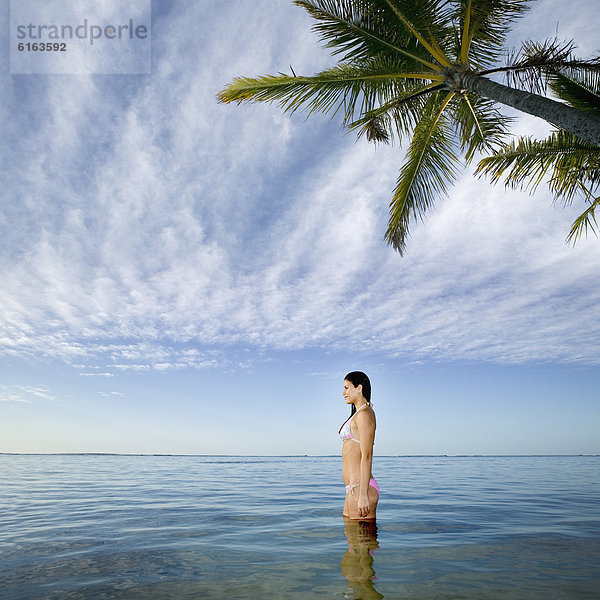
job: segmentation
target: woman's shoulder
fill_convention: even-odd
[[[375,423],[375,413],[371,405],[367,405],[365,408],[357,412],[355,419],[360,422],[368,423],[371,422]]]

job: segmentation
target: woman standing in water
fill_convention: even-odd
[[[374,520],[376,516],[376,508],[379,497],[379,487],[372,474],[372,458],[376,424],[375,415],[370,403],[371,395],[371,386],[370,381],[366,374],[356,371],[345,375],[343,393],[346,403],[352,405],[350,416],[340,429],[339,433],[343,443],[342,453],[343,465],[342,474],[346,488],[346,497],[343,512],[344,517],[353,520]]]

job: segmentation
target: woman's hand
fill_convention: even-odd
[[[369,501],[368,494],[363,494],[361,493],[358,500],[358,513],[360,517],[365,517],[369,515],[370,509],[370,505]]]

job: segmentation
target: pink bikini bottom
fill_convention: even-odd
[[[354,489],[358,487],[359,487],[360,484],[356,483],[358,484],[353,484],[345,486],[346,488],[346,494],[354,493]],[[369,482],[369,486],[372,487],[380,494],[380,490],[378,485],[375,479],[371,478]]]

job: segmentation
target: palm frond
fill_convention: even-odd
[[[598,224],[595,215],[595,211],[600,205],[600,197],[596,197],[589,207],[573,222],[572,227],[567,237],[567,242],[575,244],[584,234],[587,236],[589,230],[598,237]]]
[[[332,112],[334,116],[341,108],[344,112],[344,124],[352,121],[356,112],[365,113],[391,98],[402,96],[406,88],[413,90],[412,84],[406,83],[414,80],[426,85],[432,80],[439,81],[440,77],[426,73],[399,73],[394,70],[394,65],[382,58],[375,58],[360,64],[349,64],[341,63],[312,77],[299,77],[285,74],[264,76],[256,78],[237,78],[217,95],[218,100],[222,103],[256,101],[271,102],[278,101],[285,111],[292,113],[301,108],[309,112]]]
[[[546,80],[545,75],[549,68],[558,68],[572,56],[573,42],[563,42],[553,39],[539,43],[528,41],[523,42],[521,48],[509,54],[506,67],[504,71],[506,79],[508,85],[521,89],[525,89],[534,93],[546,93]]]
[[[405,248],[410,218],[422,218],[438,196],[445,193],[448,186],[456,177],[456,164],[458,159],[454,149],[452,130],[443,113],[454,96],[453,92],[443,95],[439,92],[430,97],[425,105],[421,119],[414,129],[414,134],[398,179],[390,207],[390,217],[385,237],[387,242],[402,254]]]
[[[295,4],[307,10],[318,22],[313,29],[332,51],[333,55],[342,54],[341,62],[365,59],[386,52],[396,56],[397,60],[403,60],[409,70],[413,70],[420,64],[435,72],[439,65],[431,61],[432,55],[424,51],[404,29],[390,27],[388,16],[378,3],[370,0],[294,0]]]
[[[435,0],[422,0],[418,2],[402,0],[380,0],[376,2],[383,10],[388,9],[395,17],[399,25],[403,28],[421,45],[426,49],[429,53],[441,66],[446,67],[451,66],[451,61],[441,49],[439,45],[436,46],[432,41],[436,36],[428,37],[427,32],[439,26],[438,15],[440,11],[435,9],[439,7],[440,2]]]
[[[363,127],[359,134],[359,137],[364,134],[368,141],[388,143],[390,142],[390,136],[388,132],[385,128],[381,120],[375,117],[369,120]]]
[[[546,139],[539,141],[522,138],[505,146],[501,151],[482,160],[476,170],[476,174],[488,175],[494,183],[504,177],[506,185],[534,191],[542,181],[546,180],[555,199],[561,199],[569,205],[576,195],[582,196],[591,204],[573,223],[566,242],[574,243],[589,232],[599,235],[595,212],[600,203],[600,198],[594,196],[600,184],[600,148],[562,130],[557,130]],[[545,67],[542,62],[552,59],[552,50],[544,57],[544,48],[535,60],[532,53],[530,59],[538,63],[532,67],[540,78],[544,76],[555,95],[573,107],[583,112],[600,114],[600,72],[597,58],[590,62],[574,61],[566,51],[569,46],[564,46],[562,63]],[[527,66],[525,59],[520,66]]]
[[[559,71],[548,73],[548,83],[550,88],[556,96],[562,99],[575,108],[584,112],[594,113],[600,116],[600,70],[594,71],[576,70],[572,68],[564,68]]]
[[[469,50],[473,37],[473,29],[471,26],[471,22],[472,0],[467,0],[465,8],[464,21],[461,31],[461,43],[460,62],[463,64],[467,64],[469,55]]]
[[[347,124],[349,131],[357,131],[359,137],[365,135],[374,141],[393,141],[397,136],[398,142],[402,140],[404,134],[413,130],[421,117],[424,104],[420,100],[434,92],[444,89],[444,85],[434,82],[430,84],[411,87],[407,86],[403,95],[382,104],[371,110],[365,112],[359,119]],[[380,131],[379,135],[373,131],[376,129]]]
[[[465,95],[453,103],[453,114],[462,151],[464,152],[467,163],[471,161],[476,152],[493,151],[503,145],[508,131],[508,125],[514,120],[501,114],[498,110],[494,102],[474,95]]]
[[[480,74],[487,75],[503,71],[506,77],[508,85],[539,94],[545,93],[548,80],[556,73],[564,72],[596,74],[600,72],[600,58],[594,58],[587,60],[581,60],[574,57],[572,53],[574,47],[573,42],[565,42],[554,39],[548,39],[541,43],[530,41],[523,42],[522,47],[517,51],[509,55],[506,66],[485,70]]]
[[[489,176],[493,184],[504,178],[506,186],[528,190],[533,193],[546,176],[550,189],[557,198],[562,198],[566,202],[570,202],[575,195],[580,193],[589,196],[600,181],[600,148],[562,131],[557,131],[546,139],[540,141],[527,138],[522,138],[505,146],[502,151],[484,158],[478,164],[475,174]]]
[[[498,60],[498,55],[515,20],[520,17],[528,10],[532,0],[467,0],[458,0],[448,3],[453,6],[452,13],[452,19],[455,26],[453,30],[461,32],[461,36],[456,39],[456,56],[461,58],[461,63],[466,64],[464,52],[468,48],[468,61],[475,69],[482,70],[491,67]]]

